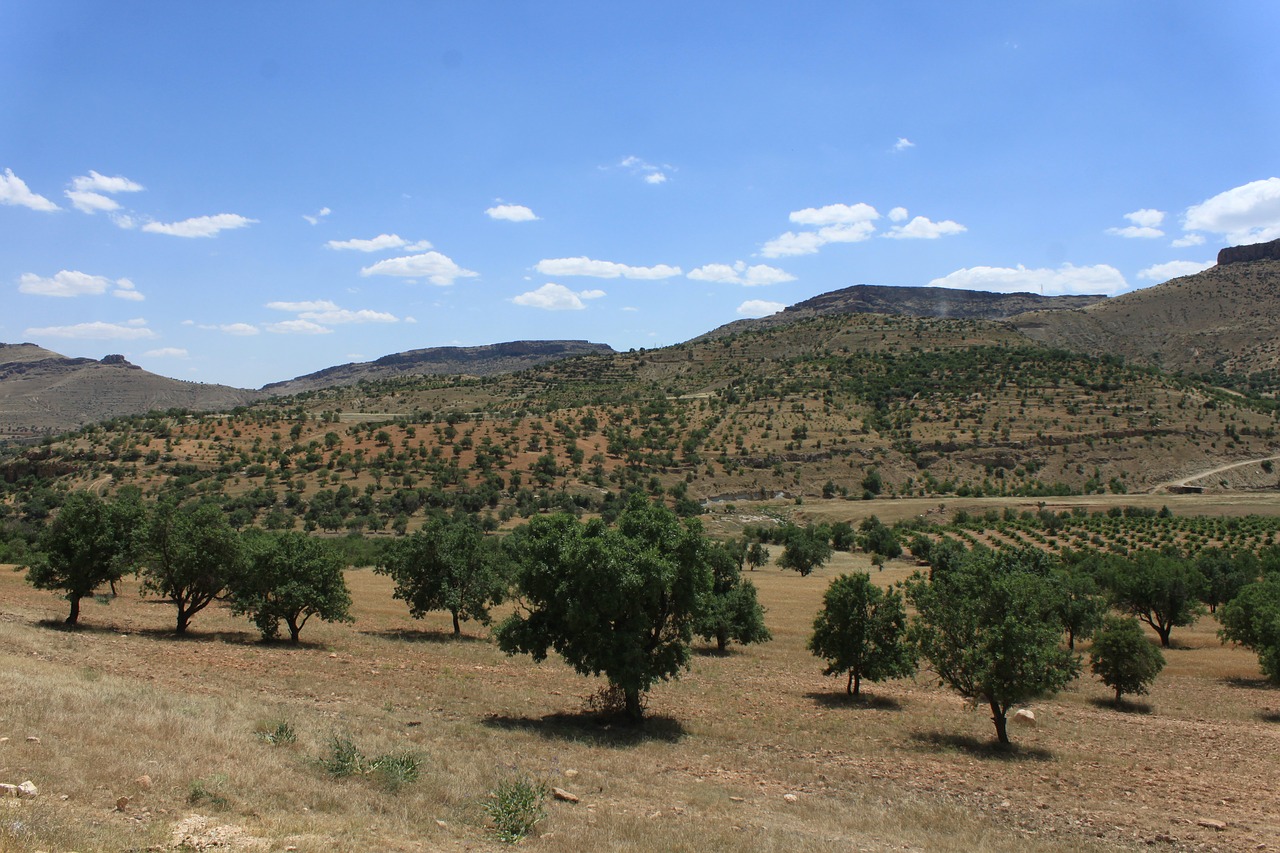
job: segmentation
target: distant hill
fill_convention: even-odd
[[[605,355],[615,353],[609,345],[580,341],[519,341],[472,347],[440,347],[419,349],[385,356],[369,362],[343,364],[285,381],[268,384],[261,390],[274,395],[286,395],[338,386],[352,385],[364,380],[376,380],[418,375],[457,375],[488,376],[518,371],[557,360],[580,355]]]
[[[1013,318],[1013,327],[1032,339],[1050,345],[1093,354],[1114,353],[1172,371],[1203,372],[1216,370],[1231,374],[1247,374],[1280,369],[1280,341],[1275,332],[1280,326],[1280,260],[1264,257],[1258,260],[1234,260],[1250,253],[1235,251],[1226,255],[1233,260],[1197,273],[1067,312],[1033,312]]]
[[[1102,295],[1084,295],[1047,297],[1031,293],[1008,294],[945,288],[868,285],[863,284],[829,292],[798,303],[768,317],[731,322],[695,339],[715,338],[744,331],[773,328],[818,316],[837,314],[877,314],[946,319],[1002,320],[1030,311],[1053,311],[1082,308],[1106,300]]]
[[[256,392],[219,385],[186,382],[159,376],[132,364],[119,355],[108,355],[100,360],[68,357],[30,343],[0,344],[0,440],[29,439],[52,433],[58,433],[92,422],[159,409],[184,408],[199,411],[227,409],[253,401],[259,396]]]

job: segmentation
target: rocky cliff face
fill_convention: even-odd
[[[1218,266],[1264,260],[1280,260],[1280,238],[1269,242],[1224,248],[1218,254],[1217,262]]]

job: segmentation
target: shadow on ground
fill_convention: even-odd
[[[1153,708],[1149,703],[1126,700],[1117,705],[1113,699],[1094,698],[1090,700],[1091,704],[1100,709],[1113,711],[1119,713],[1125,713],[1146,715],[1153,713]]]
[[[363,636],[409,643],[488,643],[490,638],[465,634],[455,636],[451,631],[393,630],[383,631],[359,631]]]
[[[596,746],[620,748],[634,747],[649,742],[676,743],[686,735],[685,727],[676,719],[660,715],[648,716],[639,724],[615,717],[602,717],[596,714],[584,713],[558,713],[537,717],[528,717],[505,715],[489,715],[483,718],[482,725],[497,729],[528,732],[547,739],[578,742]]]
[[[937,749],[947,749],[962,752],[977,758],[1007,761],[1049,761],[1054,758],[1053,753],[1047,749],[1015,743],[1009,744],[1002,744],[995,740],[983,740],[968,735],[934,732],[912,733],[911,739],[922,747]]]
[[[875,710],[902,711],[902,703],[893,697],[862,693],[858,696],[853,696],[844,691],[838,692],[810,692],[805,695],[816,704],[827,709]]]

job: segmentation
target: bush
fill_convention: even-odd
[[[514,844],[531,834],[537,824],[546,818],[545,802],[550,793],[547,783],[522,775],[514,775],[501,781],[490,791],[489,799],[482,807],[493,823],[494,832],[502,842]]]

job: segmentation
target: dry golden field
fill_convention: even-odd
[[[1280,848],[1280,691],[1263,683],[1253,654],[1218,644],[1212,619],[1175,632],[1167,668],[1135,711],[1112,710],[1109,690],[1087,674],[1067,692],[1032,705],[1039,726],[1013,730],[1013,755],[992,750],[993,728],[984,711],[970,709],[922,672],[915,680],[867,685],[864,703],[847,702],[840,677],[827,678],[804,645],[828,580],[843,571],[870,569],[865,555],[842,555],[807,579],[771,567],[750,574],[767,609],[774,642],[720,656],[701,652],[682,679],[653,689],[643,731],[607,724],[583,712],[584,700],[601,685],[558,662],[504,657],[474,623],[462,641],[450,640],[447,614],[416,623],[392,596],[390,581],[365,569],[349,572],[357,621],[347,625],[307,624],[302,647],[259,644],[252,626],[216,606],[194,618],[191,639],[173,640],[171,605],[141,598],[130,581],[110,603],[86,602],[80,631],[63,631],[64,601],[28,586],[19,572],[0,572],[0,783],[35,782],[38,798],[0,800],[0,851],[246,850],[349,851],[495,850],[503,847],[489,831],[483,806],[496,783],[519,772],[578,795],[579,803],[549,801],[547,818],[521,847],[547,851],[1102,850],[1155,844],[1168,849],[1244,850]],[[316,762],[336,735],[348,735],[366,755],[412,751],[422,758],[422,778],[393,792],[371,778],[332,779]],[[297,744],[271,746],[256,733],[284,721],[294,726]],[[875,575],[878,582],[901,581],[914,567],[898,561]]]

